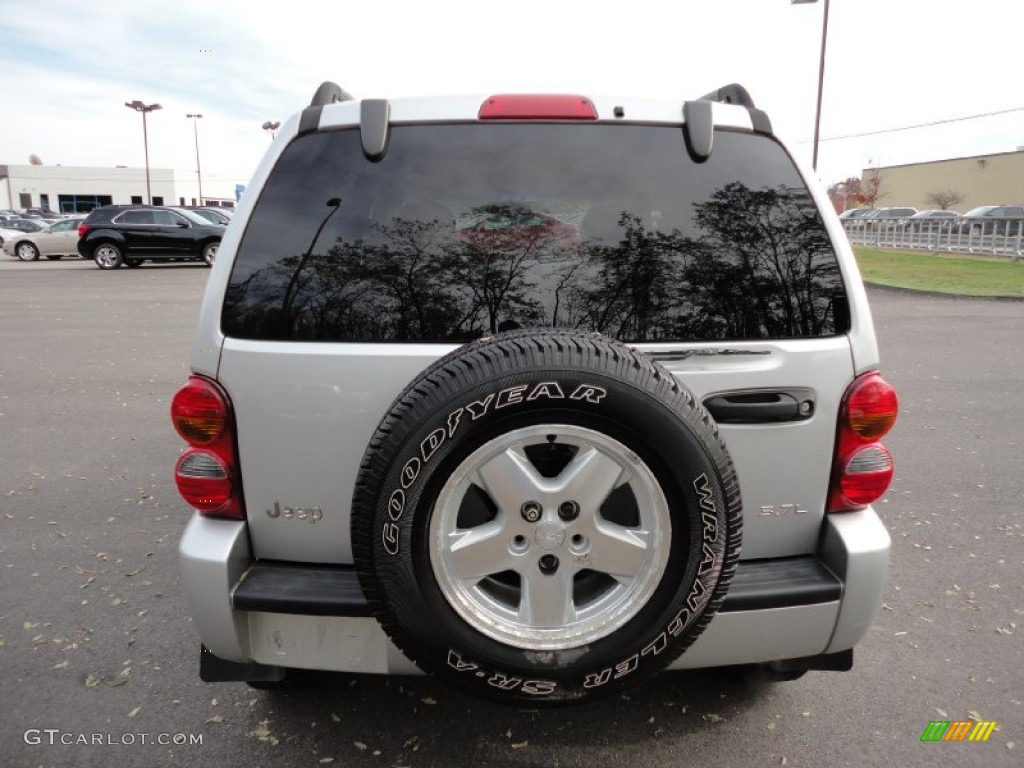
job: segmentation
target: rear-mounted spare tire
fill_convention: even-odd
[[[595,334],[547,329],[514,331],[463,346],[428,368],[399,396],[379,426],[365,454],[353,499],[352,537],[356,566],[366,597],[387,634],[418,666],[468,691],[511,704],[569,703],[611,693],[660,671],[694,642],[721,604],[737,565],[741,534],[741,500],[736,473],[711,417],[672,375],[622,343]]]

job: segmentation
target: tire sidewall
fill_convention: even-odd
[[[372,526],[361,555],[370,561],[371,602],[376,594],[378,615],[396,643],[422,667],[474,692],[508,701],[569,701],[612,691],[662,669],[695,640],[724,596],[720,583],[728,546],[727,500],[720,466],[709,455],[707,444],[718,437],[688,396],[676,398],[689,403],[691,417],[685,420],[667,402],[623,378],[565,364],[554,370],[527,370],[511,375],[491,376],[455,396],[438,392],[418,405],[418,413],[431,415],[416,420],[373,458],[383,479],[378,488],[368,487],[361,503],[373,497]],[[585,646],[565,651],[527,651],[497,642],[469,627],[450,606],[433,576],[429,530],[437,495],[455,468],[482,444],[511,431],[536,424],[579,426],[606,434],[635,452],[657,479],[671,511],[672,541],[662,579],[645,605],[618,630]]]

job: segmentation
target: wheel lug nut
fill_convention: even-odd
[[[559,563],[558,558],[552,554],[544,554],[539,560],[539,567],[541,572],[546,575],[552,574],[558,569]]]
[[[534,523],[541,519],[542,512],[542,508],[536,501],[528,501],[523,504],[521,508],[521,514],[524,520],[531,523]]]
[[[579,505],[574,501],[566,501],[559,505],[558,512],[559,518],[564,521],[568,521],[575,520],[579,514]]]

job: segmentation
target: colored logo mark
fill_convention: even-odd
[[[931,721],[926,728],[920,739],[923,742],[946,741],[973,741],[984,742],[988,740],[997,724],[997,721]]]

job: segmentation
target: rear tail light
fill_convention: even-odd
[[[89,230],[89,226],[83,223],[79,225],[77,232],[79,238],[84,237]]]
[[[502,119],[576,120],[598,120],[598,115],[594,104],[586,97],[575,95],[541,94],[500,94],[489,97],[481,106],[477,116],[479,120]]]
[[[182,499],[206,516],[245,519],[245,514],[237,457],[237,444],[230,402],[225,392],[214,382],[199,376],[191,376],[187,384],[176,393],[172,401],[171,416],[176,430],[190,446],[180,457],[175,468],[175,480]]]
[[[894,463],[887,449],[878,441],[890,431],[898,415],[898,400],[895,390],[877,372],[862,375],[852,383],[844,396],[840,411],[832,480],[829,497],[828,512],[837,512],[862,508],[882,497],[888,488],[894,474]]]

